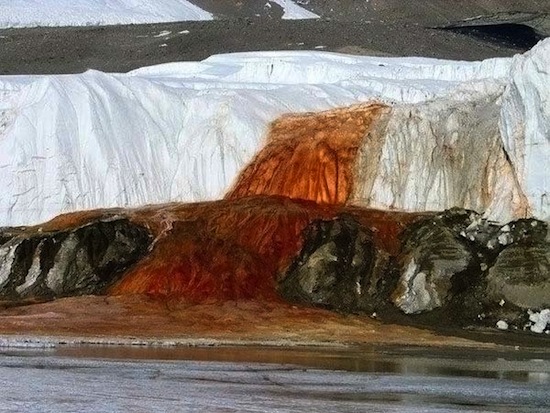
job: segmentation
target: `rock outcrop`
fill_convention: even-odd
[[[473,264],[474,256],[464,243],[437,217],[426,220],[408,229],[402,245],[402,250],[399,256],[400,276],[396,290],[392,293],[392,300],[396,306],[406,314],[414,314],[429,311],[446,305],[452,297],[453,286]]]
[[[152,238],[148,230],[123,218],[111,217],[66,230],[45,232],[34,229],[0,231],[0,299],[6,300],[39,299],[50,299],[69,296],[93,294],[104,294],[107,288],[111,285],[131,266],[146,254],[152,242]]]
[[[544,222],[531,219],[520,220],[501,225],[488,221],[474,211],[455,208],[439,213],[415,217],[396,237],[401,241],[399,250],[378,247],[373,238],[379,229],[372,230],[362,222],[360,215],[337,215],[334,219],[313,221],[302,233],[303,247],[283,276],[279,278],[278,290],[282,297],[292,302],[309,304],[347,313],[368,313],[389,321],[415,322],[434,327],[446,326],[493,327],[538,331],[545,331],[546,308],[550,307],[550,285],[548,228]]]
[[[299,256],[293,263],[284,277],[278,284],[278,290],[282,297],[292,302],[307,303],[344,312],[371,311],[376,307],[378,297],[383,296],[382,285],[387,279],[384,273],[386,269],[388,256],[374,246],[372,232],[360,224],[352,216],[339,216],[333,220],[325,221],[315,221],[308,226],[303,236],[304,246]]]
[[[337,220],[337,228],[331,229],[344,238],[339,243],[349,255],[355,246],[348,245],[354,234],[361,233],[376,250],[393,251],[398,235],[407,222],[416,216],[327,205],[320,205],[313,202],[277,197],[256,196],[245,198],[187,205],[178,204],[134,211],[131,215],[133,220],[154,228],[157,241],[148,257],[135,266],[117,283],[108,292],[113,295],[142,294],[201,302],[247,299],[281,300],[276,288],[303,248],[308,228],[315,227],[314,223],[327,222],[343,214],[350,217],[344,223]],[[327,224],[322,224],[317,230],[321,242],[328,229]],[[358,250],[355,256],[368,264],[369,258],[360,258]],[[341,285],[334,285],[334,294],[338,294]],[[351,268],[345,265],[340,269],[355,268],[355,262]],[[308,251],[313,254],[318,245]],[[339,249],[335,254],[343,254]],[[351,223],[357,221],[365,224]],[[360,243],[361,248],[367,247]]]
[[[535,220],[519,220],[500,226],[472,211],[457,208],[440,213],[414,214],[395,213],[278,197],[255,196],[246,198],[195,204],[174,204],[123,211],[93,211],[62,216],[39,227],[3,229],[0,233],[0,301],[14,303],[88,294],[129,295],[143,294],[163,300],[170,299],[192,303],[208,303],[252,299],[275,303],[282,300],[321,307],[345,313],[364,313],[394,322],[412,322],[432,326],[498,326],[522,330],[545,331],[546,309],[550,305],[549,246],[547,223]]]
[[[367,237],[369,246],[382,256],[390,255],[398,249],[398,234],[412,221],[418,219],[417,215],[385,212],[329,205],[320,205],[313,202],[277,197],[256,197],[195,204],[173,204],[140,208],[135,210],[98,210],[63,215],[37,228],[24,230],[12,229],[2,232],[7,243],[18,241],[20,232],[22,239],[31,239],[30,257],[41,255],[34,252],[44,236],[65,237],[73,232],[96,225],[114,215],[121,217],[139,228],[148,228],[153,239],[146,255],[133,265],[127,266],[123,274],[114,274],[107,285],[99,283],[93,292],[114,295],[145,294],[160,298],[171,298],[192,302],[205,302],[245,299],[281,300],[275,288],[304,246],[304,230],[315,222],[329,222],[339,216],[346,217],[342,231]],[[21,297],[11,292],[9,284],[22,285],[25,281],[10,270],[10,265],[1,265],[0,271],[5,271],[7,279],[14,280],[2,284],[3,296]],[[71,268],[71,262],[78,263],[79,255],[67,247],[68,254],[58,258]],[[348,237],[339,241],[349,253]],[[355,260],[369,261],[356,251]],[[7,262],[13,259],[8,253],[1,259]],[[74,277],[67,272],[64,277]],[[67,293],[77,295],[78,291]]]
[[[393,301],[405,314],[426,313],[439,308],[441,313],[449,313],[457,324],[464,324],[493,326],[499,323],[507,328],[522,329],[529,327],[529,312],[543,311],[550,306],[550,248],[547,224],[541,221],[530,219],[514,221],[502,226],[485,220],[478,214],[472,211],[454,209],[411,225],[405,233],[401,251],[398,256],[400,275],[396,290],[392,294]]]
[[[489,302],[497,302],[508,303],[523,309],[544,308],[550,307],[550,243],[548,239],[549,232],[547,224],[541,221],[533,220],[520,220],[502,227],[498,235],[497,240],[502,247],[502,251],[498,255],[487,274],[487,289],[485,298]]]

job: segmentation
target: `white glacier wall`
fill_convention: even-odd
[[[165,82],[170,85],[141,76],[113,75],[90,71],[81,75],[1,78],[0,85],[0,149],[0,225],[20,225],[40,222],[66,211],[102,207],[131,206],[170,201],[195,201],[220,198],[241,169],[258,149],[269,122],[284,113],[346,105],[369,97],[360,91],[351,92],[328,85],[305,85],[297,88],[285,86],[270,89],[251,84],[238,87],[217,82]]]
[[[545,40],[529,52],[513,57],[511,69],[511,79],[502,98],[502,108],[500,118],[503,142],[508,154],[516,168],[519,180],[522,184],[532,209],[532,213],[541,218],[550,220],[550,40]]]
[[[497,103],[505,87],[501,87],[492,93],[482,92],[457,100],[452,97],[444,97],[418,103],[397,105],[380,120],[376,130],[362,145],[357,166],[355,191],[352,197],[352,203],[383,209],[393,209],[409,211],[431,211],[459,207],[481,211],[494,220],[506,221],[529,214],[528,203],[504,148],[499,128],[500,107]]]
[[[545,41],[527,55],[508,59],[492,59],[481,62],[457,62],[418,58],[381,58],[340,55],[322,52],[257,52],[214,56],[201,62],[174,63],[144,68],[125,74],[110,74],[94,71],[76,75],[34,76],[0,76],[0,225],[26,225],[41,222],[63,212],[100,207],[131,206],[171,201],[196,201],[220,198],[262,144],[269,122],[284,113],[322,110],[377,99],[406,111],[406,105],[429,105],[430,100],[468,102],[484,96],[492,98],[500,109],[499,134],[517,171],[519,186],[531,201],[549,192],[546,158],[541,153],[548,150],[548,92],[531,60],[547,68],[549,41]],[[531,213],[539,217],[547,217],[547,208],[533,202]],[[542,142],[537,152],[525,157],[526,143]],[[414,208],[438,206],[430,201]],[[537,163],[526,168],[526,158]],[[541,101],[546,103],[532,112]]]

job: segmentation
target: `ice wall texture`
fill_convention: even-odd
[[[524,55],[514,57],[511,72],[511,79],[502,98],[502,106],[500,120],[500,126],[504,146],[518,175],[518,180],[521,184],[527,197],[533,213],[537,217],[548,220],[550,216],[550,40],[546,40]]]
[[[63,212],[101,207],[130,206],[172,201],[193,201],[219,199],[234,185],[237,176],[263,146],[270,122],[283,114],[325,110],[362,102],[377,101],[392,107],[392,114],[378,136],[377,169],[364,174],[374,181],[358,185],[351,200],[369,206],[402,208],[409,210],[442,209],[461,199],[462,206],[487,210],[489,218],[504,219],[526,212],[544,220],[550,217],[547,198],[550,191],[548,160],[550,114],[549,93],[550,39],[526,54],[509,59],[492,59],[481,62],[457,62],[418,58],[381,58],[349,56],[317,52],[261,52],[214,56],[201,62],[175,63],[140,69],[126,74],[109,74],[91,71],[78,75],[48,76],[0,76],[0,225],[26,225],[43,221]],[[442,153],[455,147],[472,156],[455,165]],[[487,177],[488,186],[471,182],[465,171]],[[400,167],[404,156],[412,160],[413,167]],[[435,146],[441,153],[436,161],[430,161]],[[475,163],[475,173],[468,169]]]
[[[528,217],[531,213],[529,203],[517,178],[516,169],[504,148],[498,125],[499,113],[498,94],[485,94],[465,100],[457,100],[447,97],[420,103],[396,106],[379,121],[380,125],[362,145],[356,171],[356,186],[352,202],[377,208],[413,211],[428,211],[458,207],[482,211],[494,219],[504,221],[519,217]]]

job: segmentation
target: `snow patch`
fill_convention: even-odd
[[[213,20],[213,15],[205,11],[185,0],[157,0],[148,2],[140,0],[0,0],[0,28],[47,26],[77,26],[130,24],[209,20]]]
[[[157,38],[169,36],[172,32],[170,31],[164,30],[166,31],[162,31],[158,33],[159,34],[152,36],[156,38]]]
[[[529,326],[531,331],[539,334],[544,332],[546,328],[550,323],[550,309],[544,309],[539,312],[535,312],[531,311],[528,312],[529,316],[529,320],[535,324]]]
[[[301,7],[297,4],[290,0],[270,0],[275,3],[276,3],[282,7],[284,11],[282,18],[285,19],[313,19],[320,17],[316,14],[311,12]]]
[[[508,330],[509,326],[509,325],[506,321],[502,320],[500,320],[496,323],[496,327],[501,330]]]

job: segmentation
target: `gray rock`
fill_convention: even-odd
[[[548,224],[543,221],[532,219],[522,219],[510,222],[500,227],[497,232],[493,233],[491,237],[487,241],[487,248],[500,251],[507,246],[516,243],[524,241],[537,242],[548,240],[549,232]]]
[[[385,278],[383,276],[387,261],[387,257],[375,248],[370,230],[362,226],[348,215],[329,221],[315,221],[304,232],[304,246],[300,254],[278,286],[279,293],[286,299],[293,302],[306,303],[346,312],[352,312],[360,310],[372,310],[375,306],[376,298],[383,296]]]
[[[396,288],[392,294],[392,301],[400,310],[407,314],[416,314],[432,310],[443,306],[449,302],[453,295],[453,284],[457,283],[455,277],[459,277],[473,264],[473,255],[464,242],[459,239],[450,225],[443,220],[440,215],[412,225],[407,231],[402,242],[402,249],[398,258],[400,271],[400,276]]]
[[[536,241],[532,242],[521,242],[510,245],[499,254],[494,264],[489,270],[487,276],[487,300],[494,302],[503,302],[511,304],[523,309],[541,309],[550,307],[550,243],[543,241]]]
[[[22,234],[26,229],[26,227],[0,227],[0,246],[1,246],[13,238],[17,236]]]
[[[95,221],[80,227],[64,231],[45,233],[35,230],[20,231],[9,237],[4,237],[4,241],[0,247],[0,297],[11,300],[35,298],[50,299],[67,296],[104,293],[107,288],[120,278],[124,271],[145,255],[152,242],[152,237],[148,230],[131,222],[125,218],[112,217],[108,219]]]

